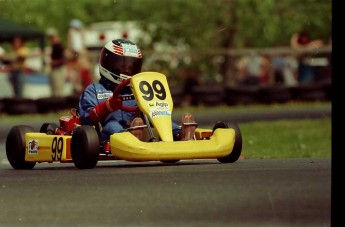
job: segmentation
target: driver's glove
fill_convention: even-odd
[[[97,123],[103,121],[104,119],[108,114],[117,110],[120,109],[120,108],[122,104],[122,100],[120,99],[114,99],[113,96],[111,97],[109,97],[106,101],[99,104],[94,107],[89,113],[90,119],[95,123]]]

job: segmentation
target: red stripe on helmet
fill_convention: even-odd
[[[115,45],[113,46],[115,54],[122,55],[123,57],[123,48],[119,46]]]

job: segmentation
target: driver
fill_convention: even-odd
[[[100,139],[106,145],[113,133],[123,132],[126,128],[136,126],[144,125],[142,118],[135,118],[135,112],[128,112],[120,110],[121,101],[113,98],[113,92],[116,86],[126,79],[136,74],[141,72],[143,60],[141,52],[137,45],[129,40],[121,39],[116,39],[106,43],[101,52],[99,66],[100,78],[99,83],[91,83],[82,93],[79,102],[79,107],[80,119],[83,124],[93,125],[101,123],[102,129]],[[188,140],[193,139],[194,133],[196,126],[190,125],[181,128],[173,121],[172,125],[174,140]],[[127,86],[121,91],[120,95],[127,95],[132,94],[131,87]],[[182,119],[182,123],[185,121],[194,121],[192,114],[185,114]],[[126,100],[122,102],[126,106],[136,106],[136,100]],[[137,137],[142,140],[144,137],[144,127],[142,131],[134,130]]]

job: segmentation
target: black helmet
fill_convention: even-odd
[[[140,49],[138,47],[136,44],[128,40],[122,39],[116,39],[106,43],[101,52],[99,68],[100,76],[104,77],[110,81],[115,84],[119,84],[126,79],[140,72],[142,65],[143,61]]]

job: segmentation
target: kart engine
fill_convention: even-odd
[[[78,118],[75,112],[71,110],[70,113],[71,111],[72,116],[63,116],[59,118],[60,127],[56,130],[56,134],[61,135],[68,135],[72,134],[73,129],[81,124],[80,121],[79,116]]]

